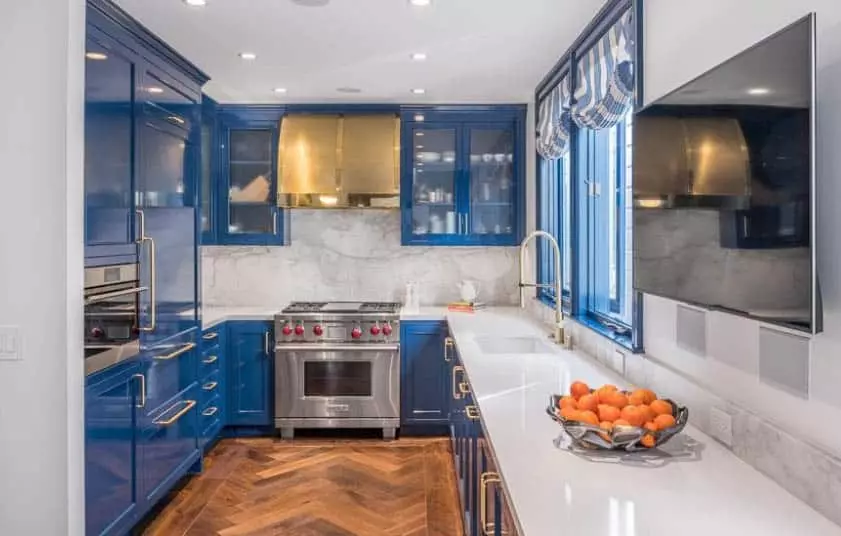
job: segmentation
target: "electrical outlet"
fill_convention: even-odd
[[[18,326],[0,326],[0,361],[13,361],[21,359],[20,344],[20,331]]]
[[[615,371],[619,374],[624,376],[625,360],[625,355],[618,350],[614,350],[610,357],[610,361],[609,366]]]
[[[732,447],[733,438],[732,437],[732,417],[724,411],[715,407],[710,407],[710,434],[717,439],[729,447]]]

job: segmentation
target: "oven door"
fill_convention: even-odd
[[[395,345],[335,344],[337,345],[278,345],[276,352],[276,419],[398,419],[400,394],[399,347]]]

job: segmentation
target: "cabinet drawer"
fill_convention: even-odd
[[[224,399],[220,393],[216,393],[208,399],[202,407],[199,417],[199,428],[201,432],[199,439],[199,445],[202,449],[208,442],[213,440],[221,431],[223,423],[224,407],[223,408]]]
[[[217,370],[203,378],[199,385],[200,393],[199,397],[202,407],[207,401],[223,392],[224,388],[221,384],[221,376],[220,371]]]
[[[217,346],[216,351],[204,352],[199,362],[199,377],[203,378],[221,369],[221,351]]]
[[[146,353],[143,360],[145,381],[145,393],[141,393],[141,400],[146,412],[146,425],[153,415],[160,412],[168,401],[197,381],[198,373],[198,353],[196,337],[197,331],[192,331],[175,337],[156,345]]]
[[[220,325],[203,331],[202,336],[202,346],[204,352],[212,349],[215,347],[220,345],[222,338],[222,325]]]

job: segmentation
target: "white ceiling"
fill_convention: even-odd
[[[414,7],[406,0],[330,0],[320,8],[305,4],[324,4],[324,0],[208,0],[204,8],[190,8],[181,0],[117,0],[118,4],[213,78],[205,91],[220,102],[370,102],[429,103],[526,102],[531,100],[536,85],[601,7],[606,0],[433,0],[431,7]],[[255,52],[259,57],[250,63],[237,57],[239,52]],[[413,62],[409,56],[414,52],[428,53],[426,62]],[[362,88],[361,94],[345,94],[335,91],[341,87]],[[410,93],[411,88],[426,88],[427,94],[418,97]],[[278,86],[289,89],[285,96],[276,96],[272,90]]]

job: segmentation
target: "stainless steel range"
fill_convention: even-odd
[[[281,436],[286,439],[293,437],[295,428],[382,428],[384,438],[393,439],[399,423],[400,399],[399,303],[361,302],[294,302],[275,317],[275,426],[281,430]]]

